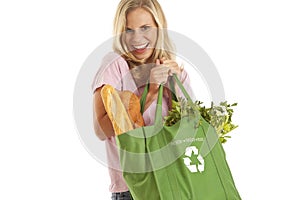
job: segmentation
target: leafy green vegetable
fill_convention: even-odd
[[[233,124],[232,121],[233,110],[232,107],[237,106],[237,103],[232,104],[228,104],[226,101],[222,102],[218,105],[214,105],[212,101],[210,108],[200,105],[204,103],[199,101],[193,102],[189,102],[183,98],[179,98],[178,101],[172,101],[172,108],[169,112],[168,116],[165,117],[165,126],[171,126],[178,122],[182,117],[195,116],[195,112],[200,112],[201,116],[214,127],[221,143],[225,143],[230,136],[227,135],[229,132],[238,127],[238,126]],[[201,119],[198,123],[201,124]]]

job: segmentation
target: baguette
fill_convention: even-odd
[[[132,130],[137,127],[144,126],[144,121],[140,112],[140,104],[139,99],[136,95],[129,91],[125,91],[119,92],[110,85],[105,85],[101,90],[101,95],[104,106],[108,116],[112,124],[115,134],[119,135],[125,132]]]
[[[140,101],[138,97],[133,93],[129,91],[123,91],[118,93],[126,110],[128,114],[130,119],[134,126],[134,128],[136,128],[144,126],[144,121],[142,115],[140,111]]]

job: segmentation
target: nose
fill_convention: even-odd
[[[132,42],[140,42],[143,38],[144,37],[143,33],[139,30],[135,30],[132,36]]]

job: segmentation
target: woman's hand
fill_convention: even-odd
[[[151,90],[154,94],[156,92],[160,84],[164,84],[167,83],[168,77],[175,73],[176,73],[179,77],[183,69],[183,68],[178,65],[176,61],[172,60],[168,60],[163,57],[162,59],[157,59],[156,62],[156,66],[151,69],[150,76],[150,92]]]
[[[162,58],[156,60],[156,66],[151,69],[150,76],[150,80],[149,91],[146,98],[145,109],[145,111],[157,97],[158,95],[158,89],[160,84],[164,84],[167,83],[169,76],[171,76],[175,73],[179,76],[180,76],[183,69],[183,67],[178,67],[180,66],[176,62],[172,60],[168,60],[164,58]],[[165,88],[164,89],[164,96],[169,97],[171,96],[171,93],[169,89]],[[169,105],[170,107],[172,98],[169,98]]]
[[[179,66],[177,62],[173,60],[167,60],[164,56],[161,60],[160,58],[160,63],[165,66],[169,68],[168,74],[170,75],[168,76],[172,76],[174,73],[178,75],[179,76],[180,76],[182,71],[183,71],[183,66]]]
[[[151,69],[150,76],[150,84],[158,85],[166,83],[168,79],[169,73],[169,69],[166,65],[162,65],[159,59],[157,59],[156,62],[156,66]]]

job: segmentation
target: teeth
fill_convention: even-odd
[[[148,43],[141,45],[134,45],[132,46],[136,49],[143,49],[147,47]]]

